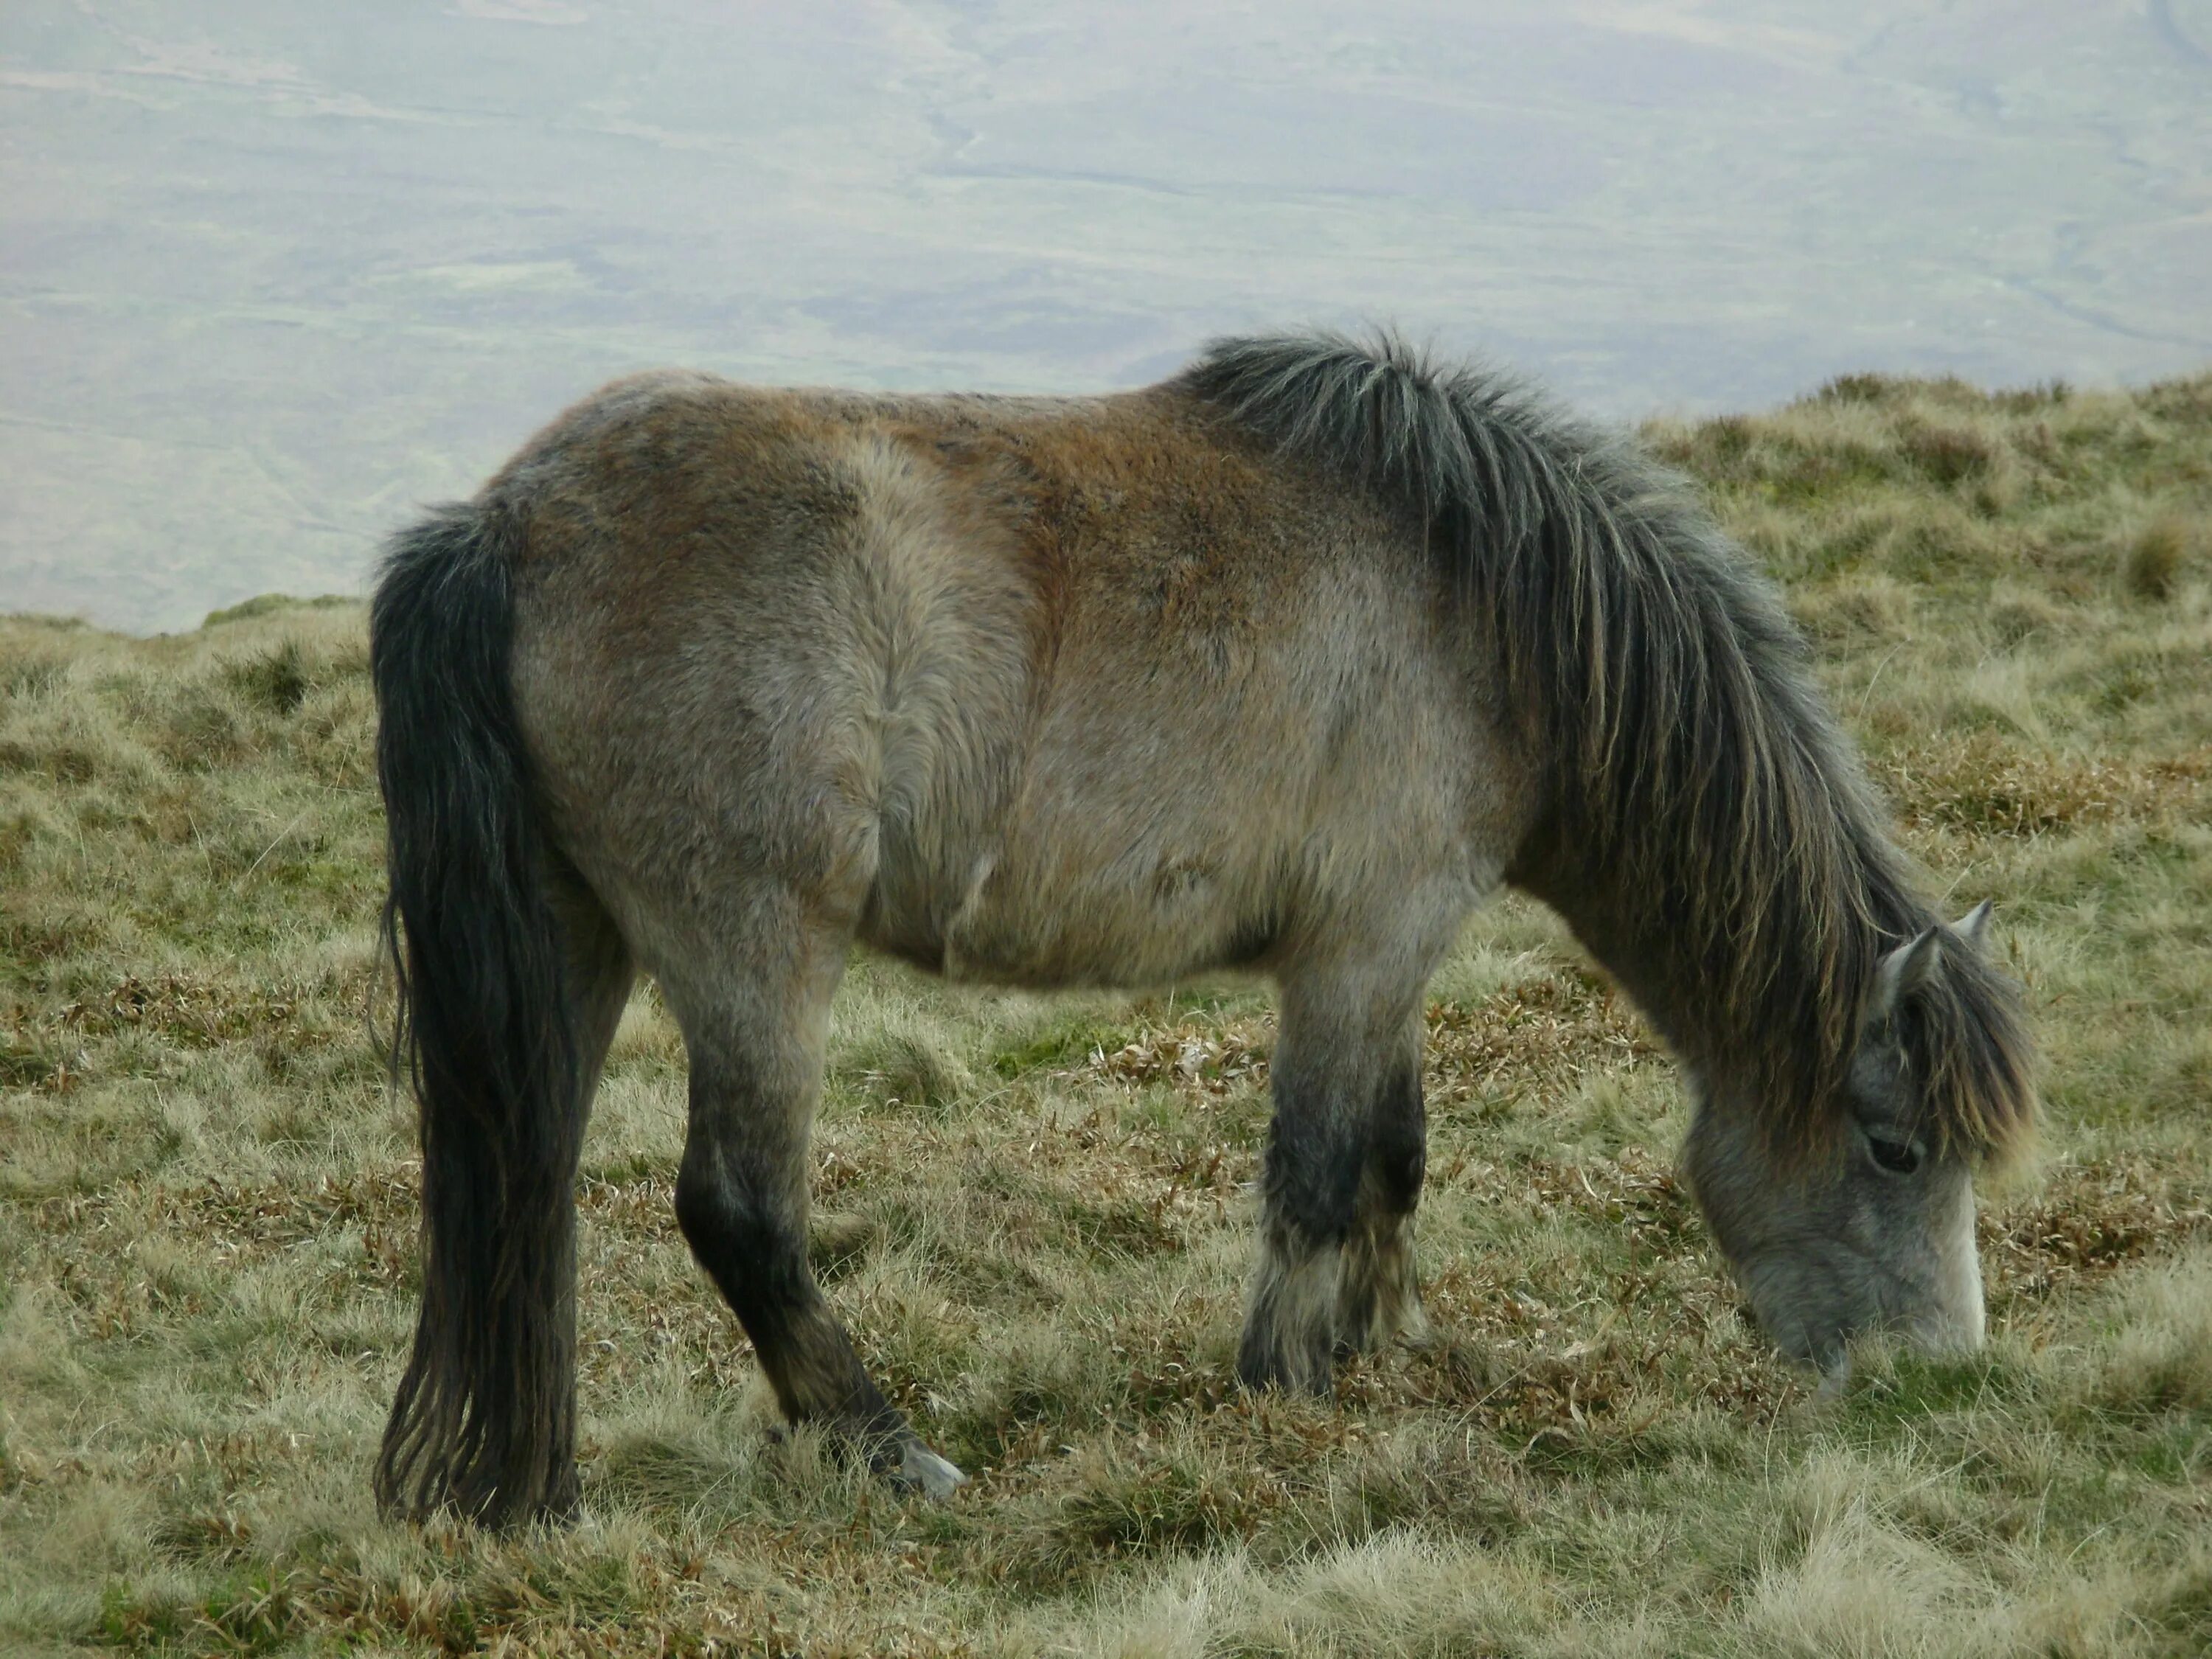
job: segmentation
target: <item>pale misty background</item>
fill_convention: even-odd
[[[1548,0],[1492,4],[757,4],[465,0],[453,3],[8,0],[0,4],[0,608],[74,612],[133,629],[174,629],[255,592],[358,591],[378,541],[421,503],[466,493],[538,424],[604,378],[648,364],[687,363],[760,380],[1021,390],[1097,390],[1157,379],[1218,331],[1373,318],[1527,369],[1608,417],[1759,406],[1849,369],[1956,373],[1985,382],[2141,382],[2212,362],[2212,0],[1835,4],[1835,0]]]

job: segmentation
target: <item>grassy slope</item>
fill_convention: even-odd
[[[588,1522],[567,1535],[506,1540],[379,1525],[366,1469],[411,1317],[408,1115],[385,1097],[370,1027],[379,839],[359,609],[267,603],[182,637],[137,641],[25,619],[0,627],[0,1647],[463,1649],[506,1634],[548,1650],[1279,1652],[2177,1652],[2212,1638],[2212,377],[2123,396],[1986,396],[1959,386],[1853,381],[1775,414],[1652,431],[1790,590],[1832,692],[1954,907],[1992,895],[2048,1046],[2052,1121],[2044,1168],[1986,1206],[1993,1341],[1968,1363],[1871,1359],[1845,1401],[1824,1403],[1760,1350],[1668,1170],[1684,1111],[1674,1073],[1542,915],[1510,901],[1481,918],[1437,987],[1430,1076],[1435,1134],[1423,1234],[1437,1346],[1352,1370],[1333,1407],[1243,1398],[1227,1386],[1271,1021],[1255,989],[1049,1000],[955,991],[862,963],[844,993],[819,1143],[817,1258],[867,1357],[976,1484],[947,1509],[903,1504],[826,1462],[807,1437],[778,1444],[744,1342],[690,1262],[669,1213],[684,1073],[673,1029],[647,994],[626,1020],[586,1152],[582,1307]]]

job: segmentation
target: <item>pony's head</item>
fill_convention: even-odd
[[[1771,1133],[1775,1104],[1701,1089],[1684,1164],[1696,1196],[1760,1324],[1783,1350],[1840,1378],[1848,1341],[1863,1331],[1892,1330],[1928,1350],[1968,1351],[1981,1344],[1984,1324],[1972,1181],[1977,1165],[2008,1152],[2026,1122],[2027,1067],[2014,988],[1983,962],[1990,907],[1984,902],[1954,926],[1936,925],[1881,954],[1862,1001],[1838,1110],[1822,1115],[1824,1146],[1789,1145]]]

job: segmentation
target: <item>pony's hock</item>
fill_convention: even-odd
[[[622,380],[562,416],[481,491],[395,541],[371,621],[392,886],[387,914],[424,1145],[422,1313],[376,1473],[381,1501],[410,1516],[448,1505],[492,1523],[560,1513],[574,1501],[573,1175],[596,1076],[636,972],[658,979],[690,1056],[690,1120],[676,1201],[686,1238],[749,1332],[786,1414],[822,1424],[900,1483],[941,1498],[959,1484],[868,1378],[806,1266],[807,1146],[832,993],[854,939],[939,972],[1022,985],[1149,984],[1232,965],[1269,975],[1281,993],[1260,1252],[1237,1363],[1251,1384],[1326,1389],[1337,1356],[1417,1325],[1423,987],[1474,904],[1507,882],[1547,901],[1644,1007],[1686,1066],[1697,1106],[1685,1158],[1698,1200],[1766,1329],[1791,1353],[1831,1364],[1854,1332],[1884,1326],[1939,1345],[1979,1340],[1971,1170],[2021,1142],[2033,1109],[2017,993],[1986,961],[1986,908],[1946,928],[1916,891],[1775,597],[1681,487],[1624,441],[1571,421],[1506,380],[1326,336],[1226,340],[1170,382],[1125,395],[1063,400],[763,390],[672,372]]]

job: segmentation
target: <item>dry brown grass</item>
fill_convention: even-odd
[[[1654,431],[1790,588],[1839,707],[1954,907],[1992,896],[2050,1056],[2045,1161],[1984,1206],[1993,1340],[1972,1360],[1934,1363],[1869,1350],[1847,1398],[1821,1401],[1748,1329],[1670,1168],[1685,1107],[1650,1034],[1540,913],[1510,902],[1484,916],[1437,981],[1429,1021],[1432,1153],[1422,1239],[1434,1343],[1350,1367],[1331,1404],[1249,1399],[1230,1383],[1273,1022],[1263,993],[1229,985],[1136,999],[962,993],[862,962],[841,1002],[817,1158],[816,1261],[872,1365],[976,1482],[947,1509],[904,1504],[834,1463],[806,1434],[779,1441],[743,1339],[690,1263],[668,1207],[681,1124],[682,1047],[649,991],[625,1018],[592,1128],[581,1188],[586,1522],[557,1537],[386,1528],[369,1509],[366,1470],[411,1319],[415,1162],[371,1034],[379,836],[358,608],[258,602],[186,636],[138,641],[25,618],[0,625],[0,1648],[11,1651],[1291,1654],[2197,1654],[2212,1638],[2212,764],[2211,379],[2100,396],[1853,377],[1782,411]]]

